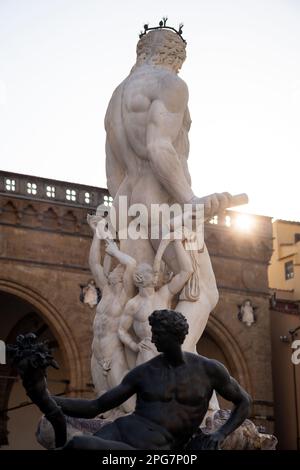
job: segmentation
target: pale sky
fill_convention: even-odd
[[[189,105],[193,122],[190,134],[190,156],[189,163],[195,194],[202,196],[215,192],[248,193],[250,201],[247,211],[279,218],[300,220],[299,173],[300,161],[300,0],[294,0],[126,0],[0,0],[0,169],[97,186],[106,187],[104,142],[105,138],[103,122],[107,105],[114,88],[126,77],[135,61],[135,50],[138,34],[145,22],[156,25],[162,16],[168,15],[170,26],[184,22],[184,36],[188,43],[187,58],[180,75],[188,84],[190,95]]]

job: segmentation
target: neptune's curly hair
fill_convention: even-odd
[[[161,310],[155,310],[149,317],[149,322],[152,328],[153,332],[170,334],[177,338],[181,345],[185,338],[188,333],[189,327],[188,323],[184,315],[179,312],[172,310],[166,309]]]

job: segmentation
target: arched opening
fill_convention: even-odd
[[[197,346],[197,350],[200,355],[213,359],[217,360],[223,364],[228,370],[231,375],[233,374],[229,363],[224,353],[220,347],[215,340],[211,337],[209,333],[204,332]],[[225,400],[217,394],[218,401],[221,409],[232,409],[232,404]]]
[[[59,371],[48,369],[48,383],[51,393],[55,394],[64,393],[70,381],[70,371],[68,358],[61,346],[61,340],[50,323],[46,320],[42,312],[29,302],[11,293],[0,291],[0,303],[1,307],[0,322],[1,339],[4,339],[7,344],[15,342],[16,336],[22,333],[34,332],[40,340],[48,340],[54,356],[60,366]],[[30,401],[27,396],[20,380],[12,368],[7,364],[0,367],[0,407],[1,411],[0,418],[0,444],[3,449],[41,449],[35,438],[35,434],[41,414],[37,407],[33,405],[27,405]]]
[[[52,304],[33,289],[12,281],[0,279],[0,292],[8,293],[30,304],[33,310],[37,311],[44,319],[47,324],[50,325],[53,332],[59,343],[60,348],[63,352],[65,360],[68,365],[70,377],[70,388],[76,393],[81,393],[84,384],[82,380],[83,376],[83,366],[78,345],[74,337],[73,332],[61,313]],[[3,336],[5,339],[5,334],[3,331]],[[5,323],[8,324],[6,318]]]
[[[245,359],[239,344],[228,330],[216,317],[211,315],[206,328],[202,336],[197,345],[197,349],[198,353],[209,358],[218,360],[227,368],[229,372],[250,395],[252,394],[252,389],[249,370]],[[221,397],[218,396],[220,407],[224,409],[231,409],[232,405]]]

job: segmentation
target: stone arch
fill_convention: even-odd
[[[233,335],[223,324],[220,320],[213,315],[210,315],[205,331],[219,346],[231,368],[232,374],[244,389],[251,395],[252,393],[252,385],[250,375],[249,368],[241,348]]]
[[[22,211],[22,224],[27,226],[34,226],[38,224],[38,213],[36,209],[34,208],[32,204],[28,204]]]
[[[18,221],[18,211],[12,201],[8,201],[2,208],[1,213],[1,221],[7,223],[13,224],[15,225]]]
[[[78,221],[73,211],[69,210],[63,214],[63,230],[74,232],[77,229],[78,225]]]
[[[52,229],[54,230],[60,228],[59,219],[58,215],[52,207],[50,207],[45,211],[43,213],[43,227],[48,229]]]
[[[32,289],[11,281],[0,279],[0,291],[6,292],[16,296],[30,304],[38,310],[42,316],[52,329],[58,341],[68,368],[70,379],[70,390],[80,390],[83,388],[82,380],[83,374],[82,365],[80,359],[80,354],[71,330],[65,321],[63,317],[53,305],[49,301],[45,299],[38,293]]]

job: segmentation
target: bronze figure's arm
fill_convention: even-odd
[[[222,427],[212,434],[204,436],[203,440],[202,449],[218,449],[220,444],[224,441],[226,437],[239,427],[249,416],[251,407],[251,398],[247,392],[241,387],[233,377],[231,377],[227,370],[220,362],[213,360],[207,360],[207,373],[212,378],[212,382],[217,393],[227,400],[233,403],[234,407],[228,419]]]
[[[72,398],[56,397],[52,397],[61,408],[64,414],[74,417],[87,419],[96,417],[98,415],[116,407],[117,407],[123,403],[129,398],[136,393],[135,378],[134,370],[126,375],[120,385],[109,390],[98,398],[93,400]]]

